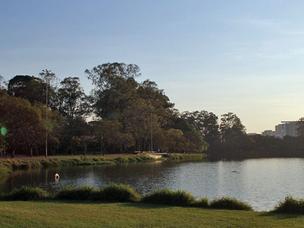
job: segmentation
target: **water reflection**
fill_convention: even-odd
[[[140,192],[144,194],[156,190],[166,188],[187,190],[197,197],[203,197],[214,198],[222,196],[232,196],[249,203],[257,210],[267,210],[272,209],[277,202],[282,199],[288,194],[297,197],[304,197],[304,159],[251,159],[253,160],[237,161],[201,162],[175,163],[154,163],[123,166],[85,167],[54,168],[50,169],[14,172],[5,183],[0,184],[0,190],[7,191],[23,185],[38,186],[53,191],[68,185],[79,185],[103,186],[111,182],[128,184],[133,186]],[[60,174],[60,182],[56,185],[54,177],[55,172]]]

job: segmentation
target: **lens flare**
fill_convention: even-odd
[[[8,132],[7,128],[3,127],[0,128],[0,133],[2,136],[6,136]]]

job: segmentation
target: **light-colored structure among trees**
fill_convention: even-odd
[[[275,126],[275,131],[269,130],[265,130],[262,134],[262,135],[267,136],[273,136],[277,138],[283,138],[286,136],[297,137],[298,135],[299,121],[281,121],[281,123]]]

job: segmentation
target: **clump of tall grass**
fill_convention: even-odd
[[[34,200],[41,200],[46,199],[49,197],[49,193],[42,189],[37,187],[25,187],[25,186],[18,189],[14,189],[14,190],[7,194],[2,195],[2,200],[19,200],[23,201]]]
[[[112,184],[108,186],[103,188],[98,192],[94,195],[93,200],[96,200],[106,202],[136,202],[140,201],[141,197],[139,193],[131,187],[127,185],[121,184]]]
[[[195,207],[203,208],[207,208],[209,207],[209,203],[207,198],[203,198],[199,199],[192,203],[192,206]]]
[[[82,187],[75,188],[71,187],[67,187],[60,191],[55,195],[55,199],[60,200],[91,200],[96,193],[97,195],[97,190],[91,187],[84,186]]]
[[[134,189],[127,185],[119,184],[113,184],[106,187],[100,189],[96,189],[91,187],[85,187],[87,186],[76,188],[68,187],[60,191],[55,195],[55,199],[60,200],[83,200],[87,201],[91,200],[91,201],[114,202],[135,202],[139,201],[141,197],[139,193],[137,193]]]
[[[278,204],[273,211],[273,212],[278,213],[282,213],[299,214],[304,214],[304,200],[302,199],[295,199],[290,196],[287,196],[284,201],[279,202]]]
[[[157,204],[161,204],[179,206],[192,206],[195,201],[194,197],[189,193],[188,192],[177,190],[179,191],[174,191],[166,189],[165,189],[147,195],[143,197],[142,202],[147,203]]]
[[[252,210],[252,207],[248,204],[244,202],[238,200],[234,198],[226,197],[221,197],[223,198],[216,199],[210,202],[209,206],[210,208],[219,209],[240,210]]]

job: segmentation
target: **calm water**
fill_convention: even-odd
[[[186,190],[198,197],[207,197],[211,199],[222,196],[231,196],[249,203],[253,206],[255,210],[268,210],[273,208],[278,201],[283,199],[287,195],[304,198],[304,159],[250,159],[252,160],[237,161],[203,162],[169,163],[165,162],[159,163],[128,165],[129,166],[88,167],[59,168],[40,170],[16,172],[11,175],[6,182],[0,184],[0,190],[5,191],[24,185],[39,186],[51,190],[55,190],[66,185],[74,185],[78,186],[83,185],[102,186],[112,182],[121,183],[125,183],[135,187],[140,193],[147,193],[159,189],[165,188]],[[59,172],[61,177],[59,185],[54,183],[54,172]]]

